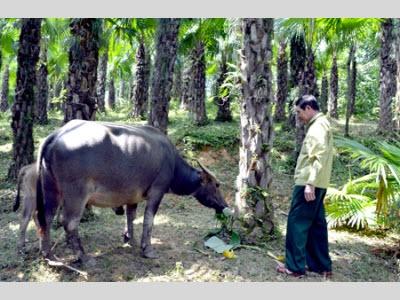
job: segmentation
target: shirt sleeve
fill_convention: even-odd
[[[322,176],[323,170],[323,159],[326,154],[327,150],[327,137],[326,139],[327,134],[326,130],[320,126],[313,129],[309,134],[307,138],[307,154],[309,161],[310,170],[308,179],[306,182],[307,184],[315,186],[318,177]]]

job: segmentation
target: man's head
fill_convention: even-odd
[[[319,112],[319,106],[317,101],[315,97],[311,95],[302,95],[304,96],[298,98],[295,103],[295,107],[296,113],[301,122],[307,124],[314,116],[316,114]]]

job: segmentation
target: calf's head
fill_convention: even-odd
[[[213,208],[218,213],[222,213],[223,209],[228,207],[228,205],[225,201],[219,188],[220,183],[219,183],[214,175],[205,167],[199,162],[198,162],[202,170],[198,170],[201,181],[200,187],[192,195],[203,205],[207,207]]]

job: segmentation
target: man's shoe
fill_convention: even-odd
[[[297,278],[301,278],[304,277],[304,274],[300,274],[300,273],[293,272],[288,269],[283,265],[279,265],[276,267],[276,271],[279,273],[280,273]]]

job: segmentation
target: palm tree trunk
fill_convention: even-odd
[[[232,121],[232,115],[230,107],[231,99],[229,93],[229,89],[226,87],[222,87],[223,84],[228,74],[228,67],[227,62],[226,55],[224,51],[222,51],[222,59],[220,65],[219,75],[216,82],[215,92],[216,90],[215,102],[218,108],[217,112],[216,121],[223,122],[228,122]]]
[[[115,108],[115,85],[114,80],[112,77],[109,82],[109,87],[108,89],[109,91],[107,99],[107,107],[112,110]]]
[[[329,98],[328,107],[328,112],[330,116],[331,117],[337,119],[338,117],[338,73],[337,58],[335,53],[333,56],[333,60],[331,69],[330,82]]]
[[[39,124],[47,124],[48,120],[47,114],[48,96],[48,74],[47,67],[45,63],[42,63],[39,68],[37,72],[37,99],[36,97],[37,103],[37,120]]]
[[[345,136],[349,138],[349,123],[350,119],[354,112],[356,92],[356,77],[357,73],[356,66],[355,51],[356,49],[354,44],[352,44],[350,48],[349,57],[347,63],[347,77],[348,75],[347,82],[347,108],[346,113],[345,132]]]
[[[326,114],[327,113],[328,99],[328,80],[325,70],[321,81],[321,94],[319,104],[320,102],[320,108],[322,112]]]
[[[104,54],[100,56],[100,59],[98,69],[97,90],[97,100],[99,111],[104,112],[105,112],[105,96],[106,86],[107,74],[108,54],[108,49],[107,51],[106,49]]]
[[[162,132],[167,133],[168,119],[169,104],[172,85],[174,68],[177,49],[177,41],[180,19],[165,18],[159,20],[156,47],[156,54],[154,70],[155,70],[153,77],[151,91],[151,102],[150,115],[148,121],[149,125],[159,128]]]
[[[392,82],[393,78],[392,73],[393,67],[392,65],[394,62],[391,56],[393,41],[393,20],[389,18],[384,20],[382,24],[381,38],[380,61],[380,111],[378,129],[379,134],[387,134],[393,131],[393,115],[392,110],[393,84]]]
[[[138,118],[145,119],[147,111],[148,95],[148,77],[146,73],[148,68],[147,63],[147,56],[145,46],[143,42],[141,42],[138,48],[136,55],[137,66],[136,69],[136,81],[133,102],[133,106],[131,114],[132,118]]]
[[[279,48],[278,58],[277,65],[277,89],[275,117],[275,121],[280,122],[286,120],[285,108],[288,92],[288,64],[286,52],[286,43],[283,39],[280,43]]]
[[[272,89],[272,75],[271,68],[272,50],[271,43],[273,31],[273,19],[243,19],[243,39],[242,62],[243,83],[242,87],[243,95],[243,101],[241,105],[241,138],[240,151],[239,174],[237,178],[237,190],[235,203],[242,221],[242,229],[246,228],[246,235],[242,237],[249,242],[254,242],[267,239],[273,234],[275,226],[273,216],[272,198],[268,194],[272,178],[272,172],[270,160],[270,152],[272,148],[273,132],[273,120],[271,108],[273,102]]]
[[[17,75],[17,82],[15,92],[15,100],[12,109],[12,120],[11,125],[13,132],[13,159],[8,171],[8,179],[14,180],[17,178],[19,170],[24,166],[33,162],[33,155],[34,149],[32,129],[33,131],[34,106],[34,86],[36,82],[36,65],[39,59],[41,31],[41,19],[26,18],[22,19],[22,23],[17,60],[18,64]]]
[[[100,20],[92,18],[84,18],[82,19],[73,19],[70,25],[71,32],[73,36],[73,43],[69,51],[69,76],[67,88],[67,97],[65,110],[64,123],[74,119],[95,120],[97,107],[96,91],[97,72],[99,49]]]
[[[185,110],[189,109],[190,98],[192,87],[192,79],[191,70],[192,72],[190,61],[189,59],[185,59],[184,62],[183,71],[182,88],[182,92],[181,103],[180,108]]]
[[[182,62],[178,59],[177,59],[174,73],[173,86],[172,93],[172,97],[181,101],[182,93]]]
[[[193,92],[190,105],[190,114],[193,121],[195,125],[200,126],[205,125],[208,121],[206,112],[205,99],[206,98],[205,91],[205,83],[206,79],[205,68],[205,51],[203,42],[198,42],[194,50],[192,57],[192,65],[193,87],[192,92]]]
[[[394,45],[395,47],[396,67],[397,65],[396,74],[396,93],[395,97],[396,101],[395,106],[395,117],[394,115],[395,123],[395,128],[399,133],[400,131],[400,19],[395,19],[395,36],[396,40]]]
[[[0,104],[0,111],[5,112],[9,107],[8,101],[9,85],[9,65],[7,64],[4,69],[4,71],[2,79],[2,86]]]

